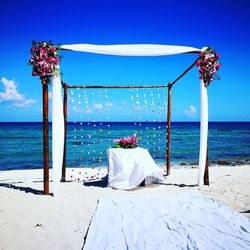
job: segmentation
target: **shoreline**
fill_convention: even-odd
[[[230,167],[239,166],[250,165],[250,158],[242,159],[243,158],[239,159],[225,159],[209,160],[209,167]],[[198,166],[198,162],[175,162],[171,164],[171,169],[188,168],[197,168]],[[0,173],[1,171],[30,170],[39,170],[44,168],[42,167],[33,167],[30,166],[26,167],[19,167],[21,168],[9,167],[0,167]],[[87,166],[83,166],[75,167],[68,166],[67,169],[75,168],[76,169],[88,169],[91,167]],[[107,168],[107,164],[103,165],[98,165],[92,166],[97,169],[100,168],[104,169]],[[156,163],[159,167],[164,169],[166,165],[165,164],[164,162],[156,162]],[[50,162],[50,169],[52,169],[51,164]]]
[[[60,193],[54,197],[47,195],[42,195],[43,185],[43,170],[18,170],[0,171],[0,194],[1,198],[0,209],[0,249],[81,249],[83,245],[83,240],[88,228],[92,215],[96,208],[97,201],[101,198],[113,196],[159,194],[175,192],[197,191],[212,198],[238,212],[242,215],[250,219],[250,186],[248,185],[250,177],[250,164],[245,166],[223,167],[212,167],[209,169],[210,173],[210,185],[200,187],[196,186],[198,172],[196,168],[188,168],[172,169],[170,176],[167,176],[167,184],[154,184],[143,187],[139,187],[131,191],[117,190],[106,187],[107,181],[106,172],[101,168],[99,175],[99,180],[94,180],[90,178],[84,182],[82,181],[71,181],[60,184]],[[87,172],[89,177],[93,176],[94,170],[89,168]],[[50,185],[52,190],[52,181]],[[52,177],[51,169],[50,173]]]

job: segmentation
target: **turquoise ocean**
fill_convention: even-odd
[[[155,161],[160,165],[165,165],[166,141],[166,123],[164,122],[92,122],[69,122],[67,134],[67,167],[107,167],[106,149],[114,145],[113,140],[121,137],[132,136],[134,133],[143,138],[138,142],[141,147],[148,149]],[[0,170],[27,169],[35,169],[43,167],[43,143],[42,136],[43,134],[41,122],[2,122],[0,125]],[[250,163],[250,122],[209,122],[209,129],[208,141],[209,153],[209,163],[212,165],[233,165]],[[199,138],[200,126],[198,122],[172,122],[171,130],[171,165],[173,166],[198,164],[199,148]],[[50,125],[50,167],[51,165],[51,123]]]

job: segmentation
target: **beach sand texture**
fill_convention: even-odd
[[[161,185],[155,184],[144,187],[139,187],[132,191],[127,191],[115,190],[105,187],[107,183],[106,170],[102,169],[100,173],[100,177],[104,177],[102,181],[91,181],[83,185],[83,181],[77,182],[68,182],[60,184],[60,193],[55,197],[40,195],[43,187],[42,177],[43,175],[43,170],[24,170],[0,171],[0,249],[81,249],[83,245],[85,235],[98,200],[101,197],[109,197],[115,195],[133,195],[153,193],[159,193],[182,192],[196,190],[213,198],[239,212],[250,219],[250,166],[221,167],[210,167],[210,186],[205,186],[200,188],[196,186],[198,171],[196,168],[191,168],[173,169],[168,179],[168,185]],[[89,178],[93,175],[95,170],[89,169],[88,172]]]

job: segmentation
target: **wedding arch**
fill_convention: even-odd
[[[65,181],[66,165],[66,138],[67,116],[67,92],[69,88],[167,88],[168,92],[166,137],[166,171],[168,176],[170,173],[170,147],[172,90],[173,85],[187,73],[191,69],[196,65],[198,66],[200,75],[200,140],[199,159],[198,178],[197,185],[209,185],[208,170],[208,106],[207,87],[213,79],[216,72],[221,66],[218,61],[219,55],[216,51],[209,47],[205,47],[201,49],[191,47],[181,46],[146,44],[110,45],[77,44],[69,45],[55,46],[50,42],[34,42],[31,51],[31,58],[29,62],[33,67],[32,76],[39,76],[42,82],[43,92],[43,147],[44,169],[44,194],[49,194],[49,150],[48,115],[48,85],[51,80],[52,87],[52,158],[53,180],[53,193],[55,194],[58,190],[58,185],[60,180]],[[192,53],[199,54],[199,57],[179,76],[174,81],[170,82],[166,85],[151,85],[149,86],[133,85],[121,86],[123,85],[105,86],[74,86],[63,83],[60,72],[59,59],[59,50],[77,51],[118,56],[163,56],[179,54],[187,54]],[[62,101],[61,91],[63,86],[64,92],[64,103]]]

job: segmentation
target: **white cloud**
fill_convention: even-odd
[[[14,81],[6,79],[5,77],[2,77],[1,80],[2,83],[4,88],[4,92],[0,92],[0,102],[9,101],[22,101],[24,98],[24,96],[17,91],[17,86]]]
[[[16,102],[12,105],[15,107],[22,108],[26,108],[36,103],[36,101],[32,99],[28,99],[26,101],[25,99],[21,102]]]
[[[26,108],[36,103],[36,100],[32,99],[26,99],[24,95],[18,92],[17,88],[17,84],[12,80],[9,80],[4,77],[2,77],[1,80],[0,80],[3,85],[4,89],[4,92],[0,92],[0,103],[5,102],[13,102],[13,106],[15,107],[22,108]]]
[[[86,112],[87,114],[91,114],[92,112],[92,110],[88,108],[86,108]]]
[[[83,109],[81,108],[75,108],[74,106],[73,111],[73,112],[78,113],[82,113],[83,111]]]
[[[197,111],[195,106],[191,105],[190,105],[187,110],[184,111],[187,116],[192,117],[196,117],[196,113]]]
[[[96,110],[102,110],[103,108],[103,107],[101,103],[97,104],[97,103],[93,105],[93,108]]]
[[[106,102],[106,107],[110,107],[113,106],[113,103],[109,102]]]

